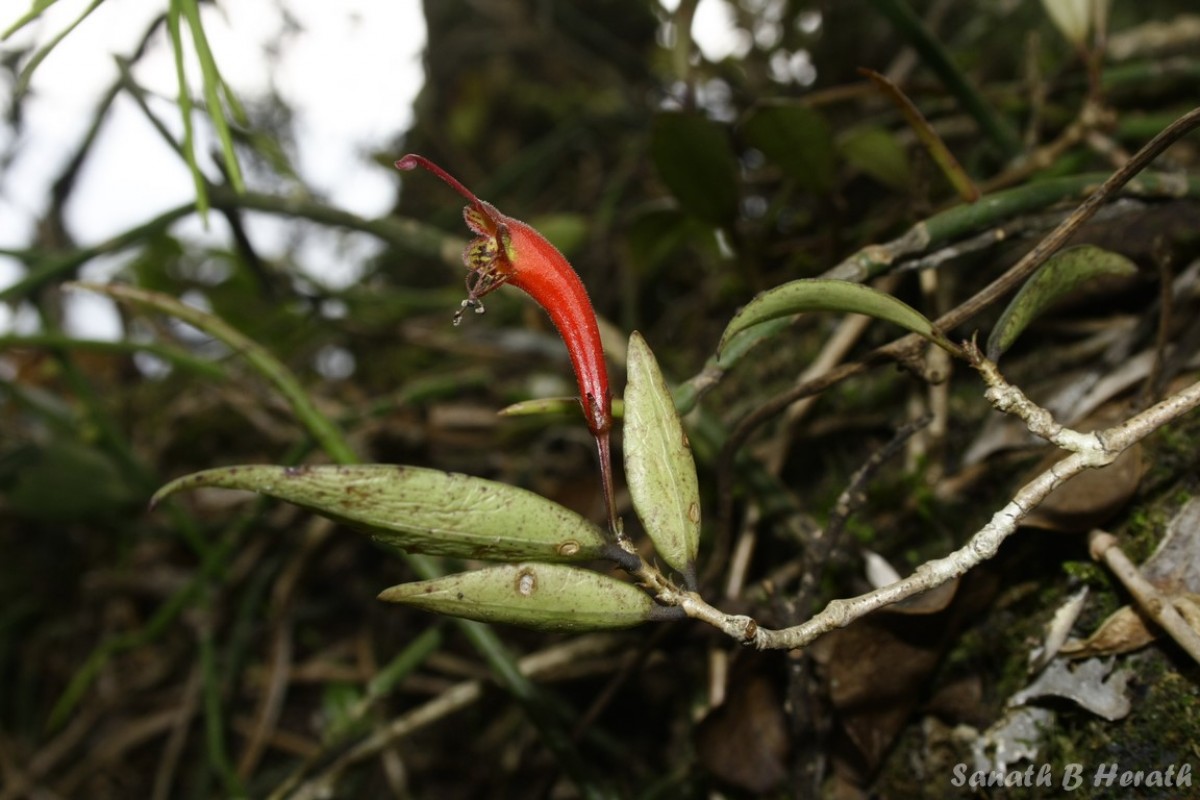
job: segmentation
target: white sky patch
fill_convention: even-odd
[[[201,5],[205,31],[224,79],[244,103],[274,87],[295,112],[297,151],[294,164],[304,180],[332,204],[368,218],[386,213],[394,199],[398,178],[366,157],[398,137],[412,122],[412,103],[424,80],[420,55],[426,37],[419,0],[289,0],[286,4],[257,1]],[[35,73],[25,105],[25,129],[17,143],[0,127],[0,149],[18,148],[18,156],[0,178],[0,247],[30,247],[34,223],[48,206],[50,182],[61,172],[92,120],[96,101],[119,75],[112,56],[130,54],[154,18],[165,10],[165,0],[124,0],[102,4],[56,47]],[[118,234],[194,197],[191,175],[129,97],[121,96],[108,119],[81,174],[67,210],[67,229],[81,246]],[[175,100],[178,93],[172,47],[162,26],[133,74],[151,95],[151,108],[177,138],[183,124]],[[0,53],[44,44],[70,24],[88,4],[88,0],[58,0],[42,17],[0,45]],[[337,264],[325,280],[321,271],[331,258],[329,247],[298,253],[302,271],[330,286],[343,285],[361,273],[355,265]],[[280,254],[287,228],[266,224],[258,217],[249,224],[251,238],[269,258]],[[218,241],[224,231],[212,214],[208,232],[191,216],[174,229],[193,239]],[[218,174],[208,161],[213,141],[204,121],[197,115],[197,154],[210,178]],[[202,99],[200,72],[185,28],[187,71],[194,99]],[[0,29],[6,28],[28,9],[28,0],[9,0],[0,11]],[[0,256],[0,289],[11,284],[24,273],[18,261]],[[357,245],[341,259],[359,259],[372,248]],[[0,315],[0,331],[13,325],[12,314]],[[100,320],[97,334],[112,335],[110,324]],[[285,26],[284,7],[300,29]]]
[[[729,6],[727,0],[700,0],[693,17],[692,34],[694,42],[706,59],[714,62],[719,61],[731,55],[744,55],[749,46],[746,32],[738,29],[734,23],[733,11]],[[669,12],[674,12],[679,4],[679,0],[659,0],[661,6]]]
[[[149,124],[133,100],[126,95],[118,95],[89,157],[84,163],[77,188],[70,198],[66,209],[68,229],[81,244],[100,241],[154,217],[171,208],[194,201],[195,195],[191,174],[182,160]],[[78,143],[72,142],[66,147],[72,152]],[[43,205],[50,198],[42,198]]]
[[[64,313],[64,333],[84,339],[119,340],[123,333],[120,317],[114,303],[109,298],[85,291],[77,291],[66,294],[63,299]]]

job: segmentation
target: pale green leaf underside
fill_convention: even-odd
[[[925,316],[897,298],[858,283],[829,279],[800,279],[779,286],[761,293],[737,313],[726,327],[718,347],[718,353],[738,333],[771,320],[804,312],[814,311],[856,313],[891,322],[920,335],[941,346],[949,346],[948,342]]]
[[[648,594],[633,585],[593,571],[556,564],[527,563],[495,566],[425,581],[396,585],[378,595],[381,600],[403,604],[438,613],[486,622],[500,622],[542,630],[577,632],[630,627],[657,618],[669,615],[668,610],[657,606]]]
[[[987,342],[987,357],[994,362],[1010,347],[1030,323],[1056,301],[1089,281],[1101,276],[1131,276],[1137,274],[1137,267],[1125,256],[1090,245],[1082,245],[1059,252],[1046,261],[1021,288],[1009,304],[994,327]]]
[[[504,416],[573,415],[578,415],[580,411],[580,403],[578,397],[551,397],[520,401],[499,410],[497,415]],[[623,402],[621,398],[612,398],[612,414],[614,419],[620,419],[623,415]]]
[[[203,487],[218,487],[253,491],[293,503],[362,530],[376,539],[413,553],[501,561],[580,561],[599,557],[608,545],[601,530],[576,513],[524,489],[461,474],[405,466],[377,465],[287,467],[250,465],[211,469],[180,478],[159,489],[152,503],[181,490]]]
[[[625,391],[624,454],[626,477],[633,504],[659,556],[673,568],[686,575],[691,574],[698,549],[700,530],[700,512],[698,483],[692,453],[669,389],[649,347],[641,335],[635,331],[630,339],[627,367],[628,378]]]

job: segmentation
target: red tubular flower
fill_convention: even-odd
[[[589,429],[597,441],[603,485],[611,523],[616,525],[612,486],[609,438],[612,422],[612,404],[606,365],[594,309],[580,278],[563,255],[547,240],[527,224],[503,214],[490,204],[479,199],[457,180],[435,164],[420,155],[408,154],[394,164],[398,169],[406,171],[419,166],[435,174],[470,202],[464,209],[465,222],[476,236],[468,245],[463,256],[468,271],[467,282],[468,296],[454,319],[457,325],[467,307],[483,313],[481,298],[507,283],[525,291],[547,312],[567,347],[580,392],[580,400]]]

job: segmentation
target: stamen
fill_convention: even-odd
[[[453,316],[452,323],[455,326],[459,326],[467,309],[473,308],[476,314],[481,314],[485,312],[484,304],[477,297],[475,288],[468,283],[469,296],[460,302],[460,307]]]
[[[475,279],[476,273],[470,270],[465,277],[465,285],[468,293],[468,297],[462,300],[459,308],[453,316],[452,324],[459,327],[466,309],[474,302],[475,292]]]

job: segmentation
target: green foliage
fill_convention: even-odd
[[[816,192],[827,192],[833,187],[836,163],[832,133],[827,121],[817,110],[798,104],[772,104],[756,108],[742,125],[741,134],[747,144],[758,149],[788,177],[797,181],[803,188]]]
[[[1102,277],[1129,277],[1137,274],[1137,267],[1127,257],[1089,245],[1081,245],[1055,254],[1027,281],[1005,309],[999,320],[993,328],[987,344],[987,357],[995,362],[1009,348],[1032,321],[1059,300],[1075,291],[1084,284]]]
[[[207,192],[204,178],[197,164],[191,116],[190,91],[183,57],[181,27],[182,21],[186,21],[199,62],[206,107],[221,150],[226,176],[235,192],[243,192],[245,187],[240,166],[234,148],[229,117],[245,125],[245,114],[235,96],[228,88],[220,74],[205,33],[199,10],[198,0],[171,0],[167,17],[175,53],[177,77],[180,89],[179,101],[185,132],[183,146],[197,191],[197,207],[203,217],[207,211]]]
[[[567,566],[542,563],[490,567],[422,582],[401,584],[382,591],[380,599],[426,610],[486,622],[510,623],[537,630],[575,632],[624,628],[647,622],[655,616],[656,606],[648,594],[627,582],[588,570]]]
[[[629,563],[619,547],[585,519],[563,507],[520,488],[463,475],[413,467],[377,464],[292,467],[244,465],[212,469],[178,478],[160,489],[151,500],[152,508],[179,491],[214,487],[252,491],[287,501],[363,531],[377,541],[413,554],[505,562],[533,561],[512,569],[492,568],[392,587],[381,595],[382,599],[483,622],[506,622],[543,630],[588,630],[626,627],[655,618],[669,618],[642,589],[588,570],[553,568],[554,562],[586,562],[602,557]],[[630,342],[629,383],[624,404],[625,462],[632,500],[660,557],[693,584],[700,534],[700,500],[695,468],[687,439],[667,385],[645,341],[635,331]]]
[[[551,561],[584,561],[600,557],[606,544],[598,529],[581,517],[526,490],[464,475],[411,467],[376,465],[285,467],[245,465],[213,469],[176,479],[154,495],[153,505],[180,490],[213,487],[255,491],[302,506],[365,531],[375,539],[408,552],[451,557],[505,561],[536,559]]]
[[[700,540],[700,494],[690,445],[666,382],[648,345],[639,333],[634,332],[630,340],[624,423],[625,470],[632,502],[660,558],[683,575],[693,576]]]
[[[736,163],[725,128],[701,115],[687,112],[662,112],[655,116],[650,147],[650,154],[659,175],[684,210],[704,221],[719,226],[730,226],[738,215],[738,188]]]
[[[849,163],[893,190],[903,191],[912,184],[911,170],[907,154],[894,135],[885,129],[873,126],[860,126],[849,130],[839,137],[837,144],[839,153]]]
[[[65,438],[56,438],[43,447],[28,446],[9,453],[0,464],[0,483],[8,484],[6,492],[7,506],[12,513],[30,520],[58,524],[84,522],[115,521],[136,506],[138,497],[136,488],[130,485],[115,462],[102,451]]]
[[[724,330],[718,350],[722,350],[737,335],[765,322],[806,312],[827,312],[858,313],[888,321],[920,335],[949,350],[956,349],[933,326],[929,320],[910,306],[896,298],[863,285],[837,280],[815,279],[800,279],[761,293],[735,315]]]

